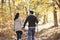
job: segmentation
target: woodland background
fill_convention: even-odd
[[[37,40],[37,39],[40,40],[60,40],[60,0],[0,0],[0,40],[16,40],[16,35],[14,29],[14,18],[16,13],[19,12],[21,17],[22,17],[24,23],[26,17],[28,16],[30,10],[34,11],[34,15],[38,18],[39,22],[38,26],[36,30],[37,30],[39,31],[36,31],[35,38]],[[22,37],[23,40],[27,40],[27,30],[26,30],[23,35],[23,39]],[[27,29],[27,26],[26,27]]]

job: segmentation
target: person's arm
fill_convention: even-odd
[[[38,25],[38,20],[36,16],[36,22]]]
[[[27,24],[28,18],[28,16],[25,21],[23,26],[25,26],[22,28],[25,28],[26,22]]]
[[[22,28],[23,26],[23,21],[21,17],[21,22],[20,20],[21,23]]]
[[[38,20],[36,16],[36,26],[38,26]]]

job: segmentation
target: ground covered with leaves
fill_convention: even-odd
[[[60,27],[52,27],[54,28],[44,29],[40,31],[35,33],[35,40],[60,40]],[[16,40],[16,35],[13,29],[8,29],[8,28],[5,30],[0,31],[0,40]],[[23,31],[23,33],[22,40],[27,40],[27,32],[28,34],[27,30],[25,31]]]

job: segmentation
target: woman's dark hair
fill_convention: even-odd
[[[19,17],[19,13],[16,13],[14,20],[15,20]]]

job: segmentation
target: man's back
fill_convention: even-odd
[[[29,25],[27,26],[29,27],[33,27],[37,25],[34,23],[38,23],[38,22],[37,18],[33,15],[29,15],[26,20],[24,24],[25,25],[27,21]]]

